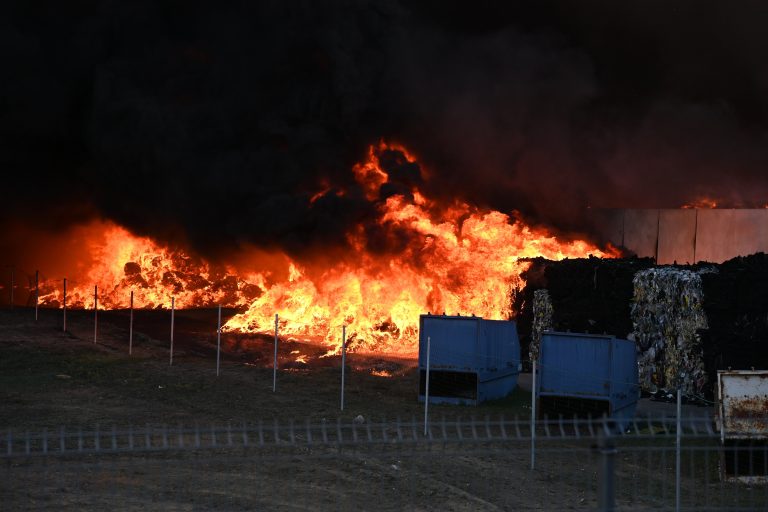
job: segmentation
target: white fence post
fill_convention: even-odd
[[[170,344],[170,359],[169,366],[171,366],[173,362],[174,335],[174,328],[175,306],[175,299],[176,298],[172,297],[171,323]]]
[[[130,310],[129,333],[129,355],[133,354],[132,353],[133,329],[133,320],[134,310],[133,312],[134,304],[134,293],[131,289],[130,296]]]
[[[221,315],[222,307],[219,303],[218,310],[218,314],[217,337],[217,345],[216,368],[216,375],[218,378],[220,371],[220,348],[221,342],[220,338],[221,330]]]
[[[67,280],[65,277],[63,280],[63,331],[66,332],[66,290]]]
[[[39,299],[39,270],[36,270],[35,275],[35,321],[38,321]]]
[[[344,409],[344,396],[345,376],[346,354],[346,326],[344,325],[342,329],[342,354],[341,383],[341,387],[340,410],[343,411]]]
[[[273,392],[277,391],[276,390],[276,383],[277,365],[278,343],[278,314],[275,314],[275,327],[274,348],[273,371]]]
[[[431,339],[428,335],[427,342],[426,369],[425,384],[425,400],[424,423],[424,435],[426,436],[428,432],[428,415],[429,393],[430,371],[430,363]]]
[[[676,505],[675,510],[678,512],[681,510],[681,440],[682,434],[681,429],[682,395],[680,386],[678,386],[677,391],[676,425],[676,480],[675,484],[676,498]]]
[[[98,315],[98,296],[97,285],[94,288],[94,344],[98,343],[97,342],[97,336],[98,318],[97,313]]]
[[[613,512],[615,509],[615,459],[617,450],[609,428],[607,422],[607,417],[604,415],[598,435],[598,445],[597,447],[600,458],[598,465],[598,510],[602,512]]]
[[[536,408],[537,403],[536,390],[537,363],[534,359],[532,366],[532,375],[531,398],[531,470],[535,469],[535,434],[537,413]]]

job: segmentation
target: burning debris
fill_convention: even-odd
[[[81,228],[73,235],[87,248],[82,255],[80,268],[70,270],[67,293],[67,306],[76,308],[93,307],[93,285],[99,285],[99,307],[106,309],[127,308],[133,291],[137,307],[144,308],[169,307],[172,296],[181,307],[211,307],[218,304],[234,307],[248,305],[260,294],[264,276],[254,273],[240,273],[231,266],[212,264],[201,258],[194,257],[182,250],[173,250],[146,237],[135,236],[123,228],[109,222],[95,222]],[[63,303],[63,288],[58,280],[44,280],[41,284],[39,300],[43,306],[60,307]]]
[[[419,315],[428,311],[481,316],[488,319],[507,319],[513,315],[509,298],[512,291],[522,286],[521,274],[531,264],[523,258],[542,256],[552,259],[593,255],[604,257],[612,255],[583,241],[561,241],[544,230],[529,227],[520,219],[495,211],[481,209],[460,201],[443,204],[424,195],[419,185],[426,176],[413,156],[400,146],[381,143],[370,148],[367,160],[352,169],[367,199],[375,205],[377,216],[371,223],[359,225],[347,235],[352,251],[338,261],[318,271],[291,261],[288,279],[270,286],[244,313],[229,320],[224,330],[244,332],[269,332],[275,312],[281,317],[280,332],[301,338],[321,341],[333,351],[339,351],[341,325],[348,325],[348,345],[351,351],[415,354]],[[332,189],[325,187],[322,192],[329,195]]]
[[[169,31],[164,3],[114,2],[55,11],[10,9],[7,24],[7,102],[3,103],[3,133],[9,138],[0,153],[10,181],[0,224],[0,250],[9,265],[24,265],[37,246],[15,230],[19,222],[51,235],[100,217],[116,221],[66,256],[83,268],[33,266],[50,275],[69,277],[69,305],[86,308],[97,285],[103,307],[126,307],[132,290],[139,308],[167,307],[173,296],[183,308],[220,304],[249,308],[225,326],[230,332],[269,333],[274,313],[284,319],[280,330],[295,338],[315,339],[338,351],[341,325],[350,326],[350,350],[415,353],[417,316],[430,311],[505,319],[517,313],[509,304],[510,290],[523,288],[530,258],[558,259],[617,255],[583,241],[555,236],[554,227],[583,236],[587,205],[638,208],[693,205],[765,204],[765,121],[763,13],[750,7],[723,12],[694,5],[673,10],[644,6],[639,17],[634,7],[523,7],[473,6],[471,17],[463,7],[378,1],[355,4],[306,2],[299,10],[282,2],[240,2],[226,10],[202,7],[175,13],[174,29]],[[568,318],[571,299],[552,287],[553,322],[573,329],[626,334],[629,314],[607,315],[626,302],[626,281],[616,290],[602,287],[612,277],[600,275],[592,289],[602,310]],[[47,281],[40,299],[50,307],[62,304],[61,281]],[[270,262],[227,259],[243,245],[269,254]],[[693,14],[729,36],[713,38],[689,22]],[[380,136],[408,142],[408,147],[389,141],[370,144]],[[690,200],[717,192],[714,202]],[[30,68],[30,61],[56,64]]]
[[[101,308],[127,308],[132,290],[138,308],[168,307],[173,297],[180,308],[222,306],[248,308],[223,325],[224,332],[273,333],[275,314],[279,314],[281,336],[322,343],[333,354],[340,348],[342,326],[347,325],[349,351],[412,355],[417,352],[418,316],[429,311],[506,320],[514,315],[509,296],[524,286],[523,272],[532,264],[526,258],[543,257],[554,260],[592,255],[603,257],[615,255],[613,249],[603,251],[583,240],[561,240],[544,229],[531,227],[514,213],[509,215],[456,200],[438,200],[423,193],[430,174],[421,168],[415,157],[402,146],[381,142],[370,147],[366,160],[352,167],[355,188],[326,182],[308,199],[316,206],[334,198],[358,195],[374,215],[362,218],[346,235],[346,250],[323,254],[310,253],[296,259],[276,249],[266,269],[259,262],[243,258],[236,264],[224,263],[216,265],[180,249],[173,249],[108,222],[96,222],[79,230],[79,266],[68,275],[67,305],[71,307],[92,307],[94,285],[99,288]],[[58,281],[46,281],[39,299],[43,305],[60,306],[64,293]]]

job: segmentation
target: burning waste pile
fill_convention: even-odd
[[[68,235],[71,239],[71,248],[86,248],[79,255],[77,267],[70,269],[66,292],[66,305],[71,308],[91,308],[94,301],[94,286],[98,286],[98,300],[100,309],[129,308],[132,293],[136,307],[146,309],[169,307],[172,296],[181,307],[210,307],[221,304],[233,307],[244,306],[252,302],[260,293],[261,277],[253,273],[240,273],[233,266],[213,264],[179,249],[174,250],[145,237],[135,236],[126,229],[111,222],[96,221],[72,229]],[[43,279],[40,284],[39,300],[41,305],[49,307],[62,307],[65,301],[63,279]]]
[[[768,255],[759,253],[751,256],[734,258],[723,263],[655,267],[652,259],[580,259],[555,262],[537,259],[523,276],[528,282],[518,323],[523,344],[536,345],[541,330],[547,326],[554,330],[613,334],[621,338],[633,339],[637,343],[641,390],[656,396],[665,396],[679,385],[690,398],[702,397],[713,398],[717,369],[768,368],[768,263]],[[535,347],[528,347],[532,356],[536,351]]]
[[[315,340],[328,347],[329,351],[339,353],[341,326],[346,325],[350,351],[413,356],[417,351],[419,315],[430,312],[454,315],[473,315],[487,319],[506,320],[514,315],[509,296],[524,285],[521,274],[530,264],[525,258],[541,256],[556,260],[591,255],[607,258],[613,254],[611,249],[604,251],[582,240],[560,241],[544,229],[529,227],[514,211],[510,215],[476,206],[460,200],[437,200],[426,195],[429,173],[419,166],[416,158],[401,146],[382,142],[370,147],[367,159],[352,168],[359,193],[370,203],[374,216],[347,232],[347,241],[351,249],[330,265],[318,266],[311,262],[290,261],[289,279],[271,284],[245,312],[230,319],[223,330],[249,333],[270,332],[275,312],[279,315],[279,331],[296,339]],[[349,189],[326,186],[311,199],[319,203],[330,196],[343,197],[351,193]]]
[[[169,308],[173,297],[179,308],[223,306],[239,308],[240,313],[230,318],[222,328],[225,333],[273,334],[277,315],[281,337],[317,343],[332,353],[340,353],[342,325],[346,327],[348,351],[413,356],[417,351],[419,317],[426,312],[473,316],[503,321],[516,315],[509,296],[526,285],[521,275],[531,265],[530,258],[543,257],[556,261],[564,258],[611,257],[617,252],[612,247],[603,250],[581,239],[560,239],[544,228],[528,225],[518,212],[502,213],[459,198],[431,197],[430,175],[402,145],[382,142],[370,146],[365,159],[351,168],[351,177],[344,183],[321,182],[305,199],[309,210],[336,207],[340,204],[357,205],[360,211],[345,229],[343,240],[314,251],[293,251],[286,247],[245,247],[241,253],[213,264],[183,247],[172,247],[155,240],[139,236],[109,221],[96,221],[81,227],[74,243],[67,247],[78,266],[68,270],[67,306],[90,309],[94,302],[94,287],[98,286],[100,308],[126,308],[134,295],[136,308]],[[61,307],[65,300],[62,279],[44,281],[40,301],[48,307]]]

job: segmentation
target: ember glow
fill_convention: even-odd
[[[377,204],[379,226],[384,233],[403,241],[402,250],[383,254],[372,251],[363,225],[347,234],[354,251],[336,264],[318,271],[290,261],[289,279],[270,286],[245,312],[230,319],[223,329],[232,332],[272,332],[275,313],[279,315],[280,333],[299,339],[313,339],[327,345],[332,352],[338,352],[341,344],[341,327],[346,324],[349,350],[361,352],[382,352],[406,355],[414,354],[417,347],[419,315],[427,312],[481,316],[490,319],[507,319],[512,314],[510,300],[512,291],[523,285],[520,275],[530,265],[521,258],[542,256],[551,259],[588,256],[611,257],[615,250],[602,251],[582,240],[562,242],[543,230],[531,228],[518,219],[496,211],[483,210],[460,201],[442,205],[430,200],[415,186],[406,194],[395,194],[380,200],[382,187],[390,181],[390,176],[382,169],[380,158],[385,151],[393,151],[408,163],[415,163],[415,158],[402,147],[381,143],[370,148],[367,160],[352,169],[367,199]],[[327,185],[321,194],[330,192]]]
[[[708,197],[702,197],[684,205],[680,208],[687,209],[714,209],[718,208],[720,201],[716,199]]]

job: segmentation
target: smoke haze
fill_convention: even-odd
[[[267,2],[95,1],[49,2],[7,2],[0,10],[0,54],[4,77],[0,82],[0,164],[11,187],[4,192],[0,248],[7,252],[19,244],[9,226],[21,220],[53,233],[93,217],[111,219],[138,234],[191,245],[202,254],[217,257],[246,243],[295,255],[346,246],[349,228],[372,221],[377,210],[350,170],[379,139],[400,142],[417,156],[427,178],[420,185],[430,197],[446,200],[460,198],[481,207],[518,212],[527,220],[565,232],[582,232],[587,207],[676,207],[706,194],[733,206],[761,206],[768,203],[768,38],[768,5],[763,2],[522,2],[510,7],[498,2],[282,1]],[[422,179],[419,170],[390,154],[391,182],[378,199],[410,189],[409,184]],[[383,241],[373,249],[396,250],[396,241]],[[321,190],[344,191],[309,200]]]

